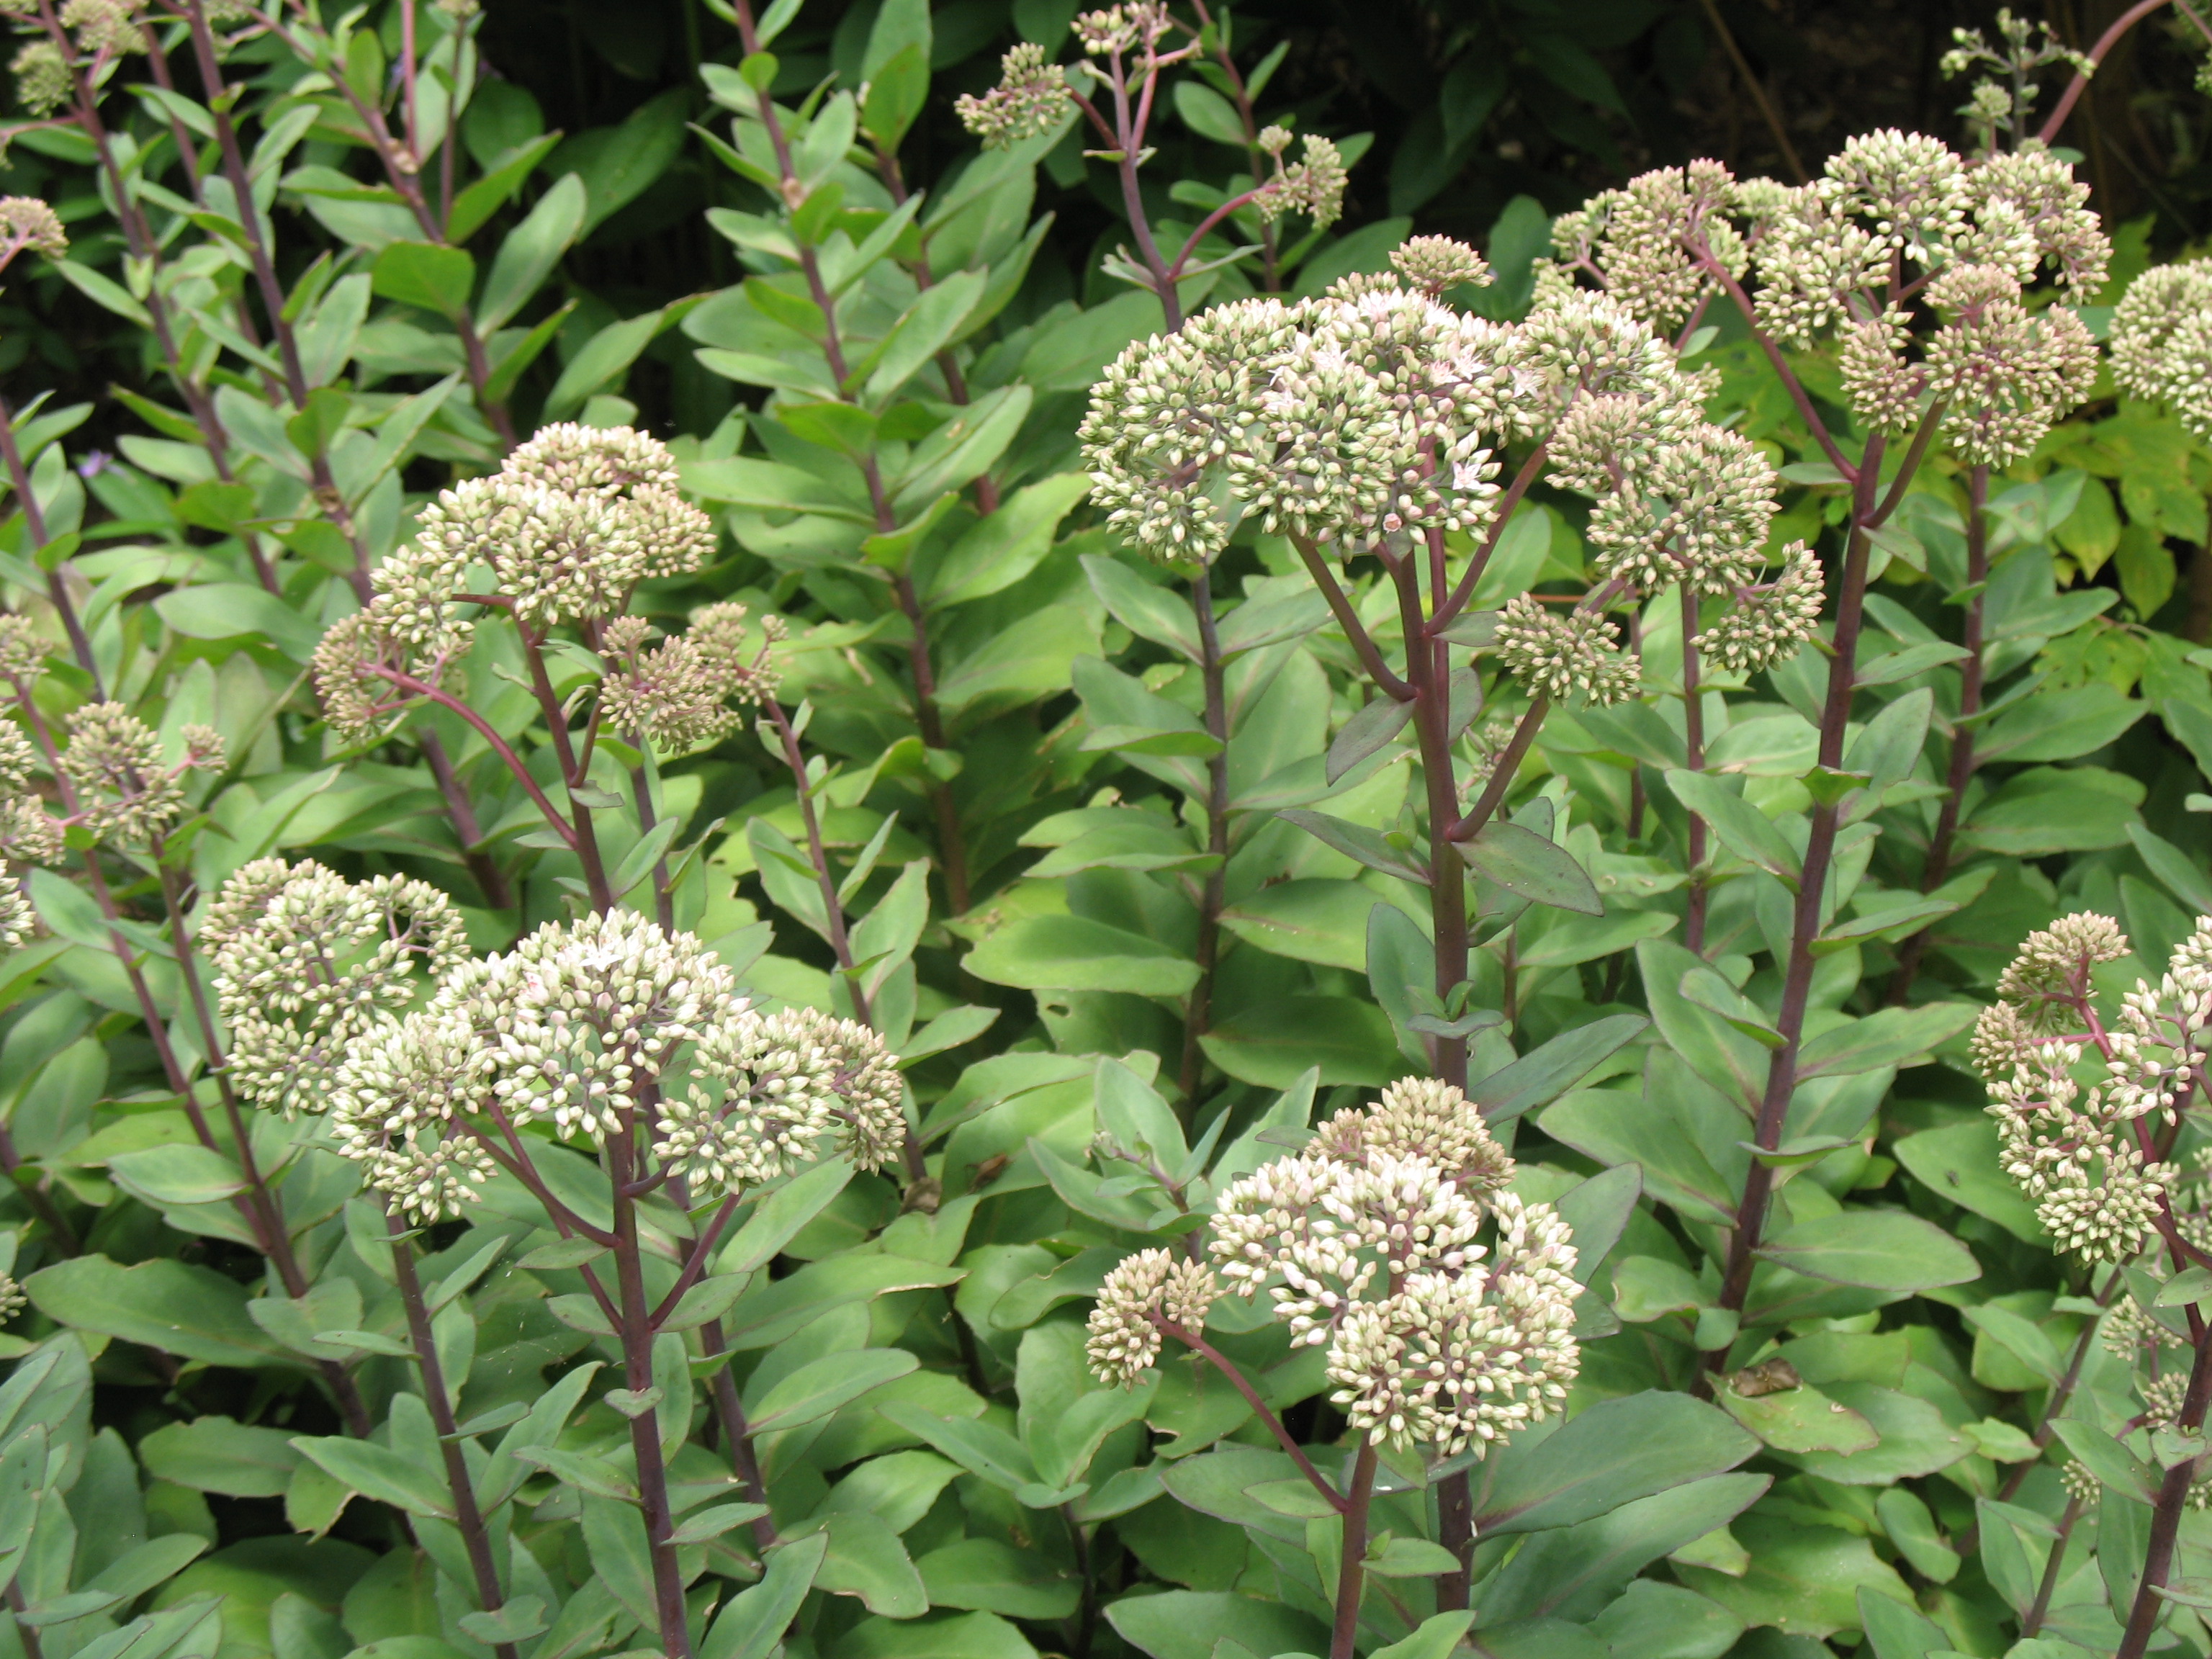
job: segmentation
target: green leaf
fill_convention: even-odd
[[[1921,1183],[1934,1193],[1996,1223],[2023,1242],[2040,1245],[2047,1242],[2033,1206],[2003,1172],[1999,1161],[1999,1130],[1992,1121],[1980,1118],[1903,1137],[1892,1145],[1893,1156]]]
[[[890,1619],[913,1619],[927,1610],[927,1594],[900,1538],[879,1516],[846,1510],[822,1517],[820,1524],[830,1538],[829,1549],[816,1574],[816,1587],[830,1592],[857,1596],[872,1613]]]
[[[1413,704],[1386,696],[1377,696],[1356,712],[1338,732],[1327,751],[1325,774],[1327,782],[1332,786],[1361,763],[1389,744],[1405,727],[1412,718]]]
[[[541,135],[514,147],[495,158],[483,176],[456,194],[446,225],[446,239],[453,245],[465,242],[503,205],[562,138],[558,132]]]
[[[1611,1015],[1559,1035],[1504,1067],[1470,1084],[1468,1095],[1489,1123],[1507,1122],[1534,1108],[1548,1104],[1579,1082],[1621,1047],[1647,1029],[1650,1022],[1638,1014]]]
[[[343,1437],[317,1438],[299,1436],[290,1443],[330,1475],[359,1494],[420,1516],[453,1519],[453,1498],[441,1474],[418,1466],[401,1453],[373,1443]]]
[[[421,242],[394,242],[380,252],[372,270],[373,291],[380,297],[433,312],[452,321],[459,319],[467,310],[476,280],[475,259],[461,248]]]
[[[1807,1040],[1801,1051],[1797,1074],[1801,1082],[1821,1076],[1851,1076],[1883,1069],[1900,1068],[1924,1061],[1931,1052],[1972,1025],[1979,1014],[1977,1006],[1962,1003],[1937,1003],[1907,1008],[1884,1008],[1869,1016],[1850,1019]]]
[[[1091,489],[1088,473],[1060,473],[1028,485],[1003,501],[997,511],[980,520],[946,551],[933,571],[926,599],[931,608],[950,607],[998,592],[1029,574],[1050,550],[1059,524]]]
[[[1323,1086],[1347,1084],[1377,1086],[1405,1073],[1406,1066],[1388,1017],[1364,997],[1297,994],[1265,1000],[1214,1024],[1200,1040],[1207,1058],[1231,1077],[1269,1089],[1289,1090],[1310,1069],[1317,1068]]]
[[[1869,1421],[1879,1440],[1875,1447],[1846,1454],[1817,1450],[1798,1455],[1791,1459],[1813,1475],[1846,1485],[1888,1486],[1899,1480],[1919,1478],[1948,1468],[1976,1451],[1975,1441],[1945,1422],[1937,1407],[1912,1395],[1869,1382],[1837,1381],[1827,1384],[1826,1390],[1838,1403]]]
[[[817,1533],[779,1545],[768,1554],[762,1580],[728,1601],[698,1649],[698,1659],[767,1659],[777,1649],[811,1584],[829,1547],[827,1534]]]
[[[322,627],[299,614],[278,597],[251,584],[221,582],[177,588],[155,599],[153,609],[177,632],[196,639],[218,640],[261,635],[297,662],[309,661],[322,637]]]
[[[1065,1619],[1076,1612],[1080,1598],[1080,1585],[1073,1578],[1055,1572],[1042,1559],[990,1538],[969,1536],[931,1552],[915,1563],[933,1607],[955,1607],[1037,1620]],[[964,1656],[965,1650],[949,1650],[951,1653]]]
[[[958,271],[924,290],[893,325],[875,352],[862,398],[871,405],[880,406],[890,401],[913,376],[945,349],[981,296],[986,280],[981,272]]]
[[[2034,694],[2014,701],[1978,734],[1976,757],[1984,763],[2001,758],[2015,763],[2072,760],[2106,747],[2149,711],[2147,704],[2130,699],[2109,683],[2099,681],[2077,689]]]
[[[246,1190],[250,1183],[242,1169],[228,1158],[194,1143],[153,1147],[133,1152],[117,1152],[107,1160],[110,1175],[125,1190],[154,1206],[216,1203]]]
[[[1146,937],[1083,917],[1047,915],[1012,921],[986,938],[963,959],[964,970],[988,982],[1031,990],[1108,991],[1177,998],[1188,991],[1199,977],[1196,965],[1169,947]]]
[[[2105,1487],[2143,1505],[2153,1504],[2160,1481],[2158,1474],[2106,1431],[2090,1422],[2077,1418],[2062,1417],[2053,1424],[2055,1434],[2075,1459],[2086,1466]]]
[[[1848,1455],[1869,1449],[1879,1444],[1881,1437],[1867,1419],[1819,1389],[1808,1384],[1761,1395],[1742,1395],[1726,1384],[1717,1389],[1716,1401],[1741,1424],[1776,1451],[1792,1453],[1825,1452]]]
[[[1781,879],[1794,890],[1801,875],[1801,860],[1773,821],[1720,778],[1710,774],[1676,769],[1665,773],[1668,787],[1684,806],[1703,817],[1723,845],[1738,856]]]
[[[568,360],[547,400],[544,416],[549,419],[564,418],[583,405],[587,398],[623,376],[654,338],[680,320],[696,301],[684,301],[602,327]]]
[[[480,332],[487,333],[507,324],[537,292],[583,228],[588,199],[585,183],[571,172],[549,190],[530,213],[504,240],[486,278],[476,317]]]
[[[1190,606],[1127,564],[1109,556],[1085,554],[1081,562],[1093,591],[1109,613],[1136,635],[1175,650],[1194,663],[1202,662],[1204,653]]]
[[[894,1349],[868,1349],[859,1352],[835,1354],[808,1363],[779,1381],[767,1395],[751,1407],[750,1413],[753,1433],[769,1433],[797,1427],[824,1417],[886,1383],[916,1369],[920,1362],[913,1353]]]
[[[895,151],[924,106],[929,88],[929,66],[927,48],[917,43],[907,45],[885,60],[869,80],[860,123],[879,150],[888,154]]]
[[[1980,1277],[1980,1268],[1966,1246],[1923,1218],[1899,1211],[1850,1209],[1797,1223],[1765,1241],[1758,1253],[1796,1273],[1836,1283],[1879,1290],[1915,1291],[1970,1282]]]
[[[1419,855],[1397,847],[1378,831],[1317,811],[1290,808],[1278,812],[1276,816],[1306,830],[1327,845],[1371,869],[1405,879],[1425,889],[1430,874]]]
[[[1638,1498],[1732,1469],[1759,1451],[1759,1443],[1719,1409],[1682,1395],[1650,1391],[1590,1406],[1540,1442],[1511,1442],[1486,1459],[1476,1500],[1478,1536],[1540,1531],[1577,1524]]]
[[[1591,915],[1603,915],[1605,908],[1587,873],[1565,848],[1522,825],[1494,819],[1467,841],[1455,843],[1460,854],[1477,875],[1516,895],[1537,903]]]
[[[536,1595],[521,1595],[511,1597],[495,1612],[462,1614],[456,1621],[464,1632],[490,1645],[519,1643],[542,1633],[548,1627],[544,1601]]]
[[[1316,1620],[1273,1599],[1264,1600],[1224,1592],[1171,1590],[1162,1594],[1127,1596],[1112,1602],[1105,1609],[1107,1620],[1124,1640],[1152,1659],[1213,1659],[1217,1642],[1225,1639],[1239,1643],[1256,1655],[1318,1654],[1325,1650],[1328,1635]]]
[[[1711,1600],[1677,1585],[1643,1578],[1635,1582],[1589,1626],[1592,1633],[1607,1644],[1611,1659],[1718,1659],[1731,1650],[1744,1629],[1741,1620]]]
[[[851,1179],[854,1170],[849,1160],[834,1157],[811,1164],[757,1199],[745,1221],[723,1249],[714,1269],[720,1274],[747,1273],[767,1265],[810,1222],[836,1200]]]
[[[682,149],[685,120],[691,101],[690,92],[679,88],[663,92],[634,109],[618,125],[591,130],[568,140],[549,162],[549,171],[580,179],[587,204],[580,230],[586,234],[645,191],[668,170]]]
[[[150,1433],[139,1443],[138,1453],[149,1474],[191,1489],[240,1498],[276,1498],[284,1494],[300,1455],[288,1437],[277,1431],[240,1425],[227,1416],[213,1416],[167,1425]]]
[[[88,1255],[57,1263],[29,1276],[23,1285],[33,1304],[56,1322],[215,1364],[253,1368],[284,1358],[283,1353],[246,1315],[246,1291],[237,1282],[208,1268],[160,1257],[126,1268],[101,1255]]]
[[[1228,100],[1193,77],[1184,76],[1174,82],[1174,100],[1177,112],[1186,126],[1200,136],[1243,151],[1250,143],[1241,118]]]
[[[1377,897],[1373,890],[1357,881],[1308,878],[1264,887],[1221,913],[1222,925],[1237,937],[1273,955],[1364,973],[1366,969],[1366,937],[1370,913]]]
[[[1860,1625],[1859,1597],[1884,1596],[1910,1610],[1912,1595],[1893,1569],[1876,1557],[1865,1536],[1792,1518],[1754,1513],[1735,1522],[1732,1528],[1751,1554],[1749,1568],[1740,1579],[1708,1568],[1676,1564],[1676,1574],[1685,1585],[1719,1603],[1747,1623],[1773,1626],[1787,1634],[1821,1638]]]

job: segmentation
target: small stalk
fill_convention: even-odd
[[[1970,472],[1966,544],[1966,580],[1971,594],[1967,605],[1963,642],[1968,654],[1961,668],[1960,692],[1944,793],[1923,870],[1921,890],[1930,893],[1948,878],[1963,796],[1977,768],[1975,719],[1983,707],[1986,661],[1984,588],[1989,574],[1986,511],[1990,468],[1977,465]],[[1931,928],[1923,928],[1902,944],[1887,1000],[1901,1006],[1907,1000],[1930,940]]]
[[[1756,1118],[1755,1139],[1760,1149],[1778,1147],[1794,1091],[1814,969],[1813,946],[1822,927],[1821,909],[1839,825],[1838,804],[1814,802],[1793,914],[1793,926],[1775,1029],[1782,1041],[1771,1052],[1769,1072]],[[1819,764],[1832,770],[1841,767],[1853,694],[1873,530],[1881,523],[1876,501],[1883,438],[1870,438],[1852,483],[1853,513],[1831,646],[1830,675],[1819,741]],[[1752,1160],[1732,1232],[1718,1306],[1740,1313],[1745,1304],[1774,1185],[1774,1168],[1762,1160]],[[1707,1352],[1699,1389],[1710,1390],[1711,1376],[1726,1363],[1726,1345]]]
[[[435,1346],[431,1316],[417,1269],[410,1230],[399,1216],[387,1210],[386,1219],[392,1263],[433,1424],[436,1430],[457,1524],[470,1561],[481,1611],[496,1613],[505,1603],[485,1520],[477,1502],[449,1394]],[[496,1659],[516,1659],[516,1648],[511,1641],[492,1644]]]
[[[1378,1455],[1373,1442],[1363,1436],[1355,1458],[1346,1508],[1343,1514],[1342,1541],[1329,1659],[1355,1659],[1359,1610],[1364,1589],[1364,1563],[1368,1540],[1368,1526]]]
[[[1693,642],[1699,625],[1699,601],[1697,594],[1686,581],[1680,587],[1686,757],[1686,769],[1700,773],[1704,769],[1704,726],[1698,649]],[[1684,942],[1693,955],[1704,956],[1709,894],[1704,868],[1708,849],[1708,827],[1698,812],[1688,811],[1686,855],[1691,881],[1686,898]]]
[[[2154,1506],[2142,1577],[2115,1659],[2141,1659],[2169,1604],[2158,1592],[2168,1583],[2179,1529],[2197,1470],[2197,1460],[2187,1459],[2166,1470]],[[2212,1394],[2212,1331],[2193,1305],[2187,1310],[2191,1329],[2193,1353],[2190,1379],[2174,1425],[2185,1433],[2202,1430]]]
[[[2023,1617],[2019,1635],[2023,1642],[2036,1636],[2045,1621],[2057,1583],[2073,1529],[2084,1509],[2081,1498],[2070,1495],[2058,1524],[2034,1600]]]
[[[716,1369],[709,1388],[717,1417],[729,1443],[731,1461],[747,1502],[767,1507],[768,1500],[766,1488],[737,1388],[726,1364]],[[720,1319],[708,1321],[699,1328],[702,1355],[710,1359],[726,1352],[726,1339]],[[757,1518],[750,1526],[757,1551],[763,1553],[778,1541],[772,1514]]]
[[[937,699],[936,680],[929,648],[926,610],[910,578],[902,569],[892,576],[890,584],[895,603],[909,624],[908,665],[914,688],[917,726],[926,748],[939,752],[946,749],[946,730]],[[933,777],[926,787],[936,826],[939,856],[951,912],[963,915],[973,902],[967,851],[957,805],[947,784]],[[848,364],[836,319],[836,309],[813,247],[800,242],[795,251],[812,300],[825,319],[822,349],[842,401],[854,401],[842,392],[849,377]],[[803,188],[794,167],[789,142],[772,100],[764,93],[758,95],[757,112],[777,160],[779,180],[789,200]],[[860,463],[878,533],[891,533],[898,525],[873,452]],[[732,0],[744,51],[750,56],[761,50],[750,0]]]
[[[1223,659],[1211,592],[1212,567],[1203,566],[1191,579],[1193,605],[1200,644],[1205,728],[1220,747],[1209,759],[1205,811],[1208,853],[1214,860],[1199,892],[1199,927],[1195,951],[1199,976],[1188,1000],[1179,1085],[1187,1121],[1194,1117],[1206,1059],[1200,1040],[1212,1025],[1214,983],[1220,951],[1221,915],[1225,906],[1226,864],[1230,849],[1228,725]]]
[[[653,1389],[652,1304],[644,1285],[636,1212],[636,1127],[632,1114],[625,1111],[621,1129],[606,1142],[612,1199],[618,1308],[617,1331],[623,1353],[626,1389],[641,1395]],[[692,1659],[682,1572],[672,1539],[673,1523],[656,1410],[648,1407],[629,1419],[642,1513],[650,1550],[660,1650],[667,1659]],[[650,1109],[648,1091],[641,1091],[641,1103]]]

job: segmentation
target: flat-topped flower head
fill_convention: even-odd
[[[1572,1333],[1576,1255],[1566,1225],[1547,1205],[1526,1205],[1504,1188],[1514,1166],[1460,1089],[1427,1079],[1395,1083],[1376,1106],[1335,1115],[1299,1153],[1265,1164],[1222,1191],[1212,1222],[1212,1272],[1158,1249],[1128,1257],[1108,1278],[1089,1324],[1091,1367],[1104,1381],[1133,1383],[1158,1359],[1163,1335],[1196,1333],[1219,1288],[1250,1299],[1264,1290],[1295,1345],[1323,1348],[1334,1402],[1370,1439],[1443,1455],[1486,1445],[1559,1410],[1579,1364]]]
[[[103,839],[142,844],[161,836],[180,817],[185,804],[179,781],[186,769],[218,768],[222,763],[222,738],[208,728],[187,729],[183,760],[173,766],[167,763],[161,738],[122,703],[110,702],[82,706],[69,717],[70,742],[58,757],[58,771],[74,792],[74,820]]]
[[[787,633],[781,620],[770,615],[751,627],[744,605],[726,601],[696,611],[689,632],[645,648],[649,629],[641,619],[622,618],[605,629],[601,650],[610,669],[601,683],[602,708],[615,730],[637,735],[665,751],[676,752],[714,743],[743,723],[739,706],[756,706],[774,695],[780,676],[772,654]]]
[[[444,894],[424,882],[386,876],[355,884],[317,863],[268,859],[248,863],[229,878],[210,904],[201,930],[201,943],[211,953],[219,1007],[231,1032],[230,1076],[243,1098],[289,1115],[326,1109],[331,1076],[348,1045],[427,996],[440,976],[466,957],[466,923]]]

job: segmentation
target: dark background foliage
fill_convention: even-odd
[[[1265,106],[1294,112],[1303,130],[1373,137],[1352,169],[1346,222],[1410,216],[1413,228],[1484,241],[1505,203],[1526,194],[1556,213],[1647,167],[1710,155],[1742,173],[1796,177],[1852,133],[1891,125],[1960,140],[1961,88],[1936,69],[1956,26],[1990,27],[1998,8],[1971,0],[1245,0],[1228,10],[1237,52],[1246,63],[1286,46]],[[739,57],[735,32],[707,0],[489,0],[481,41],[488,70],[551,131],[604,142],[645,112],[708,118],[697,65]],[[2179,14],[2160,14],[2120,42],[2070,128],[2110,223],[2153,215],[2152,248],[2171,255],[2212,233],[2212,174],[2204,99],[2192,87],[2206,45]],[[577,307],[536,377],[541,395],[565,358],[603,324],[735,279],[728,246],[702,214],[744,188],[688,143],[648,189],[595,230],[563,265]],[[46,272],[20,281],[0,311],[0,373],[116,414],[108,389],[144,380],[146,343]],[[1027,36],[1074,51],[1065,26],[1079,0],[953,0],[933,9],[935,96],[902,154],[909,179],[926,183],[966,149],[952,97],[993,84],[1002,50]],[[1040,206],[1057,217],[1016,312],[1034,313],[1073,293],[1107,298],[1098,262],[1127,234],[1107,171],[1079,165],[1076,135],[1040,179]],[[834,70],[854,82],[876,0],[809,5],[779,44],[780,92],[800,94]],[[654,427],[703,432],[726,407],[733,388],[700,369],[673,331],[650,352],[629,392]],[[53,196],[65,219],[91,226],[98,203],[70,199],[51,160],[20,144],[0,174],[0,190]],[[1146,175],[1164,204],[1193,146],[1216,168],[1220,152],[1170,118],[1158,125],[1162,152]],[[2063,39],[2086,47],[2124,7],[2119,0],[2054,0],[2046,14]],[[77,258],[112,264],[116,251],[80,245]]]

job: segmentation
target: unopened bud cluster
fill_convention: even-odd
[[[601,706],[613,730],[639,737],[665,751],[682,751],[711,744],[737,727],[743,718],[735,704],[757,705],[775,695],[780,677],[772,653],[787,635],[781,618],[769,616],[750,626],[745,605],[725,601],[695,611],[688,633],[647,647],[653,630],[641,618],[622,617],[605,629],[600,653],[607,667],[600,689]]]
[[[1737,607],[1715,628],[1734,657],[1753,667],[1779,659],[1810,635],[1807,555],[1789,549],[1777,584],[1763,580],[1778,478],[1763,451],[1704,418],[1710,378],[1686,372],[1646,319],[1613,296],[1560,288],[1516,325],[1460,313],[1440,297],[1446,289],[1487,281],[1489,270],[1470,248],[1425,237],[1398,250],[1394,273],[1350,277],[1303,303],[1258,298],[1223,306],[1125,350],[1095,388],[1082,434],[1098,500],[1123,536],[1160,559],[1205,562],[1223,550],[1245,516],[1346,557],[1371,551],[1401,556],[1425,535],[1484,537],[1496,526],[1500,453],[1511,444],[1544,443],[1552,483],[1594,498],[1589,528],[1600,585],[1565,614],[1523,596],[1499,618],[1497,648],[1508,670],[1534,695],[1610,702],[1632,694],[1639,674],[1603,611],[1656,587],[1680,585]]]
[[[532,631],[611,618],[624,609],[640,581],[696,571],[714,550],[713,520],[678,495],[675,459],[658,440],[626,428],[602,429],[563,423],[544,428],[508,456],[500,472],[447,489],[422,511],[417,535],[374,572],[374,596],[368,607],[331,627],[315,655],[314,671],[328,720],[348,737],[368,737],[421,685],[437,687],[469,643],[472,623],[462,614],[468,601],[489,602]]]
[[[2077,295],[2102,283],[2110,246],[2069,167],[2040,145],[1969,161],[1934,138],[1889,130],[1854,137],[1828,161],[1822,178],[1793,189],[1766,179],[1739,181],[1716,161],[1656,170],[1554,223],[1555,265],[1539,273],[1540,291],[1565,292],[1578,273],[1656,328],[1680,329],[1710,295],[1733,283],[1750,285],[1759,324],[1780,343],[1804,346],[1832,333],[1838,340],[1844,386],[1856,417],[1871,430],[1908,433],[1938,406],[1941,440],[1968,463],[2003,465],[2027,455],[2056,422],[2088,397],[2095,370],[2094,344],[2075,313],[2060,305],[2031,310],[2023,294],[2045,272]]]
[[[1090,1359],[1102,1379],[1131,1384],[1158,1359],[1163,1335],[1197,1334],[1221,1288],[1250,1298],[1265,1290],[1295,1345],[1326,1347],[1333,1401],[1368,1439],[1443,1455],[1487,1445],[1558,1411],[1579,1365],[1572,1329],[1576,1255],[1567,1226],[1547,1205],[1525,1204],[1505,1188],[1515,1167],[1460,1090],[1436,1081],[1407,1079],[1386,1089],[1376,1106],[1338,1113],[1296,1155],[1274,1161],[1224,1189],[1212,1224],[1211,1268],[1154,1249],[1127,1259],[1109,1276],[1090,1322]]]
[[[469,959],[461,920],[434,889],[391,878],[355,885],[317,866],[249,865],[223,888],[206,923],[240,1089],[259,1105],[327,1114],[340,1151],[365,1165],[368,1182],[417,1223],[457,1213],[495,1169],[489,1145],[513,1146],[513,1130],[535,1120],[590,1141],[635,1134],[699,1195],[716,1195],[776,1178],[834,1149],[873,1170],[903,1146],[902,1085],[894,1061],[869,1028],[804,1009],[764,1013],[739,995],[729,970],[690,933],[665,933],[648,918],[621,911],[544,926],[501,956]]]
[[[2134,396],[2166,404],[2196,437],[2212,440],[2212,262],[2200,259],[2154,268],[2130,283],[2113,314],[2108,337],[2113,377],[2122,390]]]
[[[2139,980],[2108,1023],[2091,976],[2099,965],[2128,955],[2129,943],[2112,918],[2081,912],[2032,934],[1998,983],[1999,1001],[1983,1013],[1971,1050],[1991,1089],[1990,1113],[2001,1123],[2001,1158],[2063,1250],[2095,1261],[2130,1261],[2176,1223],[2172,1195],[2179,1171],[2161,1156],[2155,1132],[2195,1104],[2208,1056],[2203,1035],[2212,1022],[2212,917],[2176,948],[2157,983]]]

